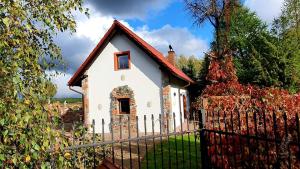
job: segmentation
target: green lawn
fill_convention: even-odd
[[[82,102],[82,99],[80,98],[53,98],[52,97],[51,102],[56,102],[57,101],[61,103],[64,103],[66,101],[68,103],[75,103]]]
[[[148,152],[148,160],[147,160],[146,159],[147,157],[145,156],[142,162],[142,168],[147,168],[147,162],[148,161],[148,168],[150,169],[155,168],[155,163],[157,168],[168,168],[169,166],[169,155],[170,157],[170,168],[174,169],[179,168],[179,169],[186,168],[193,168],[191,169],[197,168],[201,168],[201,163],[200,165],[201,160],[200,153],[200,141],[197,137],[196,144],[195,143],[195,137],[192,135],[190,135],[190,145],[189,147],[189,142],[188,135],[184,135],[183,138],[183,144],[182,143],[182,139],[181,135],[180,135],[175,138],[174,136],[170,137],[170,141],[168,145],[168,140],[164,140],[162,144],[163,156],[161,156],[161,144],[156,144],[155,148],[155,152],[156,160],[154,160],[154,149],[149,150]],[[176,146],[175,142],[177,142],[177,155],[178,161],[176,164]],[[170,154],[169,151],[169,145],[170,143]],[[196,159],[196,155],[197,153],[197,157]],[[163,167],[162,167],[162,163],[163,163]]]

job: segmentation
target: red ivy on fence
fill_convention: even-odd
[[[227,132],[233,132],[240,135],[261,137],[262,138],[282,140],[277,146],[274,142],[259,141],[250,138],[237,136],[216,135],[211,133],[208,138],[209,142],[208,152],[212,162],[217,167],[222,168],[241,167],[238,165],[243,165],[247,167],[256,168],[274,168],[275,165],[279,165],[283,168],[289,166],[283,162],[288,162],[288,157],[280,154],[290,153],[290,158],[291,168],[300,168],[299,145],[299,124],[297,127],[298,114],[300,111],[300,95],[291,95],[285,90],[270,88],[261,89],[250,86],[244,86],[234,83],[221,83],[208,86],[205,90],[203,96],[205,108],[207,112],[206,117],[206,128],[210,130],[219,130]],[[290,147],[285,147],[292,142],[295,142]],[[277,163],[281,157],[282,164]],[[274,122],[276,125],[276,132],[274,129]]]
[[[275,88],[261,88],[249,85],[240,85],[236,79],[235,72],[231,57],[225,57],[225,61],[219,62],[218,59],[212,59],[207,77],[209,81],[215,82],[205,88],[202,95],[193,105],[199,107],[206,108],[206,129],[229,132],[238,134],[240,136],[209,133],[207,137],[208,143],[208,151],[211,162],[216,168],[240,168],[242,165],[251,168],[273,168],[277,165],[281,168],[287,168],[289,162],[292,168],[300,168],[299,145],[300,140],[299,127],[300,98],[300,94],[292,95],[286,90]],[[252,136],[275,140],[281,140],[276,145],[275,142],[267,142],[262,140],[252,139]],[[242,134],[249,137],[240,137]]]

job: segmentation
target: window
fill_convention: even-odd
[[[119,114],[130,114],[130,99],[128,98],[121,98],[123,99],[118,99],[119,103]]]
[[[123,51],[125,52],[121,52],[115,53],[115,57],[114,62],[115,60],[115,70],[124,69],[130,69],[130,52],[128,51]]]

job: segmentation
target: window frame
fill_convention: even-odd
[[[118,100],[118,105],[119,111],[118,109],[119,114],[126,115],[126,114],[130,114],[130,98],[120,98],[116,99]],[[121,100],[128,100],[128,106],[129,112],[128,113],[126,112],[122,112],[121,109],[122,109],[121,106],[122,108],[121,103],[122,103]]]
[[[115,52],[114,55],[114,69],[115,71],[120,70],[126,70],[131,69],[131,62],[130,55],[130,51],[122,51],[120,52]],[[119,62],[118,58],[119,56],[123,56],[126,55],[128,56],[128,68],[119,68],[119,64],[118,60]]]

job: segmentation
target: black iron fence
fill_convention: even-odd
[[[262,168],[286,169],[284,168],[293,169],[300,168],[300,137],[299,118],[298,113],[288,114],[284,112],[249,111],[243,112],[237,110],[229,111],[220,111],[213,112],[206,112],[206,124],[205,128],[201,130],[201,148],[203,168],[207,169],[214,168]]]
[[[79,128],[73,125],[72,130],[64,134],[71,140],[72,145],[63,149],[64,158],[68,158],[71,162],[70,168],[113,168],[177,168],[201,168],[205,169],[216,168],[268,168],[289,169],[300,168],[300,136],[299,117],[297,113],[291,114],[276,112],[271,113],[254,111],[248,112],[242,112],[237,110],[229,111],[207,112],[203,111],[195,113],[197,117],[186,119],[174,115],[163,116],[159,115],[159,131],[155,130],[156,124],[153,115],[143,116],[141,120],[136,116],[133,121],[130,116],[127,116],[128,120],[124,122],[124,117],[120,117],[118,122],[110,120],[110,132],[106,133],[104,129],[105,119],[101,120],[101,132],[96,132],[95,121],[93,121],[91,131],[82,135]],[[53,146],[50,152],[52,168],[60,168],[55,155]],[[142,125],[138,123],[142,121]]]
[[[73,125],[72,130],[64,133],[72,143],[72,145],[63,149],[64,158],[71,160],[71,168],[113,168],[173,168],[201,168],[201,153],[199,120],[195,117],[184,120],[183,116],[177,117],[173,114],[162,117],[159,114],[159,131],[157,131],[155,120],[153,115],[143,116],[143,124],[139,124],[141,121],[137,115],[133,121],[132,116],[127,116],[128,120],[124,123],[124,117],[120,117],[119,122],[114,121],[111,118],[110,125],[110,132],[106,133],[104,128],[106,123],[104,119],[101,120],[101,132],[97,134],[94,119],[91,129],[88,133],[82,134],[81,129]],[[51,164],[52,168],[60,168],[55,155],[55,147],[48,152],[51,158]]]

